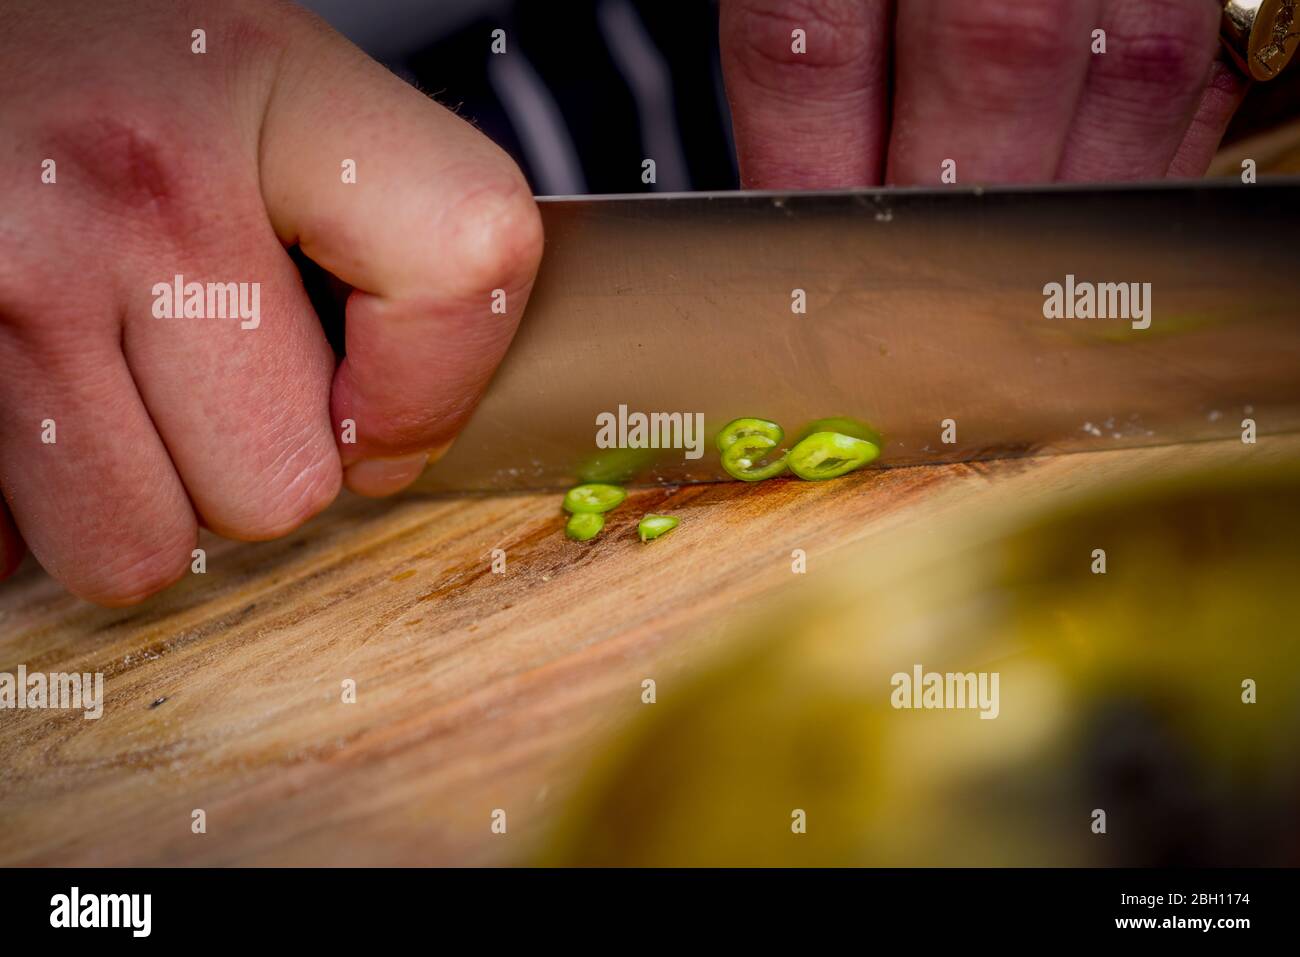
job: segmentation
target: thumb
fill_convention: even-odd
[[[525,179],[507,155],[471,126],[389,73],[338,35],[320,29],[286,52],[263,121],[260,166],[263,196],[278,236],[354,289],[346,304],[345,357],[333,379],[331,407],[348,486],[360,494],[384,495],[404,487],[418,476],[427,459],[440,455],[467,420],[514,334],[539,264],[543,242],[540,216]]]

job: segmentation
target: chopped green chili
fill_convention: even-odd
[[[802,479],[814,481],[839,477],[871,462],[879,456],[883,443],[880,433],[866,423],[843,417],[818,419],[804,428],[797,443],[787,451],[782,447],[784,432],[778,423],[760,418],[743,417],[732,420],[718,433],[715,440],[724,470],[735,479],[751,482],[769,479],[790,471]],[[628,494],[621,486],[600,482],[589,482],[571,488],[564,497],[563,507],[570,515],[565,527],[566,535],[575,541],[589,541],[601,532],[605,523],[604,514],[620,505]],[[677,527],[679,519],[672,516],[650,514],[643,517],[638,526],[638,533],[642,542],[652,541]]]
[[[604,527],[605,519],[603,514],[594,512],[579,512],[571,515],[566,524],[565,531],[568,538],[577,541],[587,541],[595,537]]]
[[[669,532],[679,524],[678,517],[652,514],[648,514],[641,519],[638,526],[638,534],[643,543],[659,537]]]
[[[667,454],[667,450],[653,449],[616,448],[600,450],[578,468],[577,477],[581,483],[626,483],[638,475],[651,469],[659,458]]]
[[[743,481],[754,482],[768,479],[784,473],[788,467],[785,454],[781,453],[773,460],[765,464],[760,464],[763,458],[777,448],[778,442],[767,436],[758,434],[751,434],[734,440],[723,453],[721,461],[724,470],[733,477]]]
[[[752,436],[762,436],[771,439],[773,446],[780,444],[784,436],[783,430],[777,423],[759,418],[745,417],[734,419],[722,428],[715,439],[718,451],[724,453],[740,439]]]
[[[619,486],[604,484],[585,484],[574,487],[566,493],[563,504],[564,510],[572,514],[591,513],[604,513],[616,507],[626,499],[626,491]]]
[[[868,441],[880,448],[884,446],[883,439],[879,431],[866,422],[846,417],[838,416],[815,420],[804,427],[799,434],[799,441],[818,432],[833,432]]]
[[[879,455],[879,447],[872,442],[835,432],[816,432],[803,439],[787,454],[790,469],[802,479],[815,481],[839,477],[872,461]]]

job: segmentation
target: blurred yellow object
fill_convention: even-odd
[[[943,533],[938,553],[932,536],[903,534],[854,558],[763,623],[737,656],[667,694],[598,763],[542,859],[548,865],[869,865],[1292,864],[1300,861],[1300,469],[1242,470],[1138,485],[1057,505],[1049,512],[999,511]],[[894,705],[922,700],[911,684],[917,670],[944,675],[996,676],[997,707],[903,708]],[[930,699],[953,704],[951,680]]]

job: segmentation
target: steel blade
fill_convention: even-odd
[[[1279,182],[1079,188],[651,195],[542,201],[547,252],[516,341],[471,422],[446,458],[421,480],[429,490],[484,491],[560,487],[584,478],[639,483],[725,479],[711,441],[716,429],[736,416],[760,416],[781,422],[791,438],[810,420],[839,415],[870,423],[885,436],[881,467],[1241,437],[1250,419],[1261,436],[1300,429],[1300,280],[1293,230],[1300,208],[1300,184]],[[704,454],[680,448],[614,450],[597,447],[598,416],[637,413],[701,415],[706,423]],[[1045,318],[1045,286],[1074,283],[1150,284],[1149,328],[1133,328],[1139,319]],[[795,312],[802,289],[807,311]]]

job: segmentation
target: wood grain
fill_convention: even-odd
[[[0,670],[105,672],[106,700],[101,720],[66,711],[0,711],[0,864],[473,864],[527,861],[602,740],[642,711],[641,680],[653,676],[662,702],[685,669],[738,640],[724,625],[759,601],[802,587],[843,553],[907,522],[941,548],[946,524],[1003,499],[1031,503],[1063,490],[1241,456],[1246,446],[1228,442],[1048,458],[875,471],[824,484],[782,481],[637,491],[616,511],[601,538],[585,546],[564,540],[558,495],[525,495],[457,501],[413,494],[383,503],[348,497],[288,540],[240,545],[209,540],[208,571],[133,609],[101,610],[70,598],[31,564],[0,589]],[[669,536],[644,546],[635,539],[635,521],[648,510],[680,515],[683,524]],[[1300,436],[1264,438],[1247,454],[1274,457],[1300,455]],[[791,574],[791,550],[807,551],[808,574]],[[341,681],[357,681],[358,703],[341,703]],[[191,834],[191,810],[207,813],[207,834]],[[489,570],[494,547],[508,555],[504,575]],[[507,834],[491,833],[491,814],[507,811]]]

